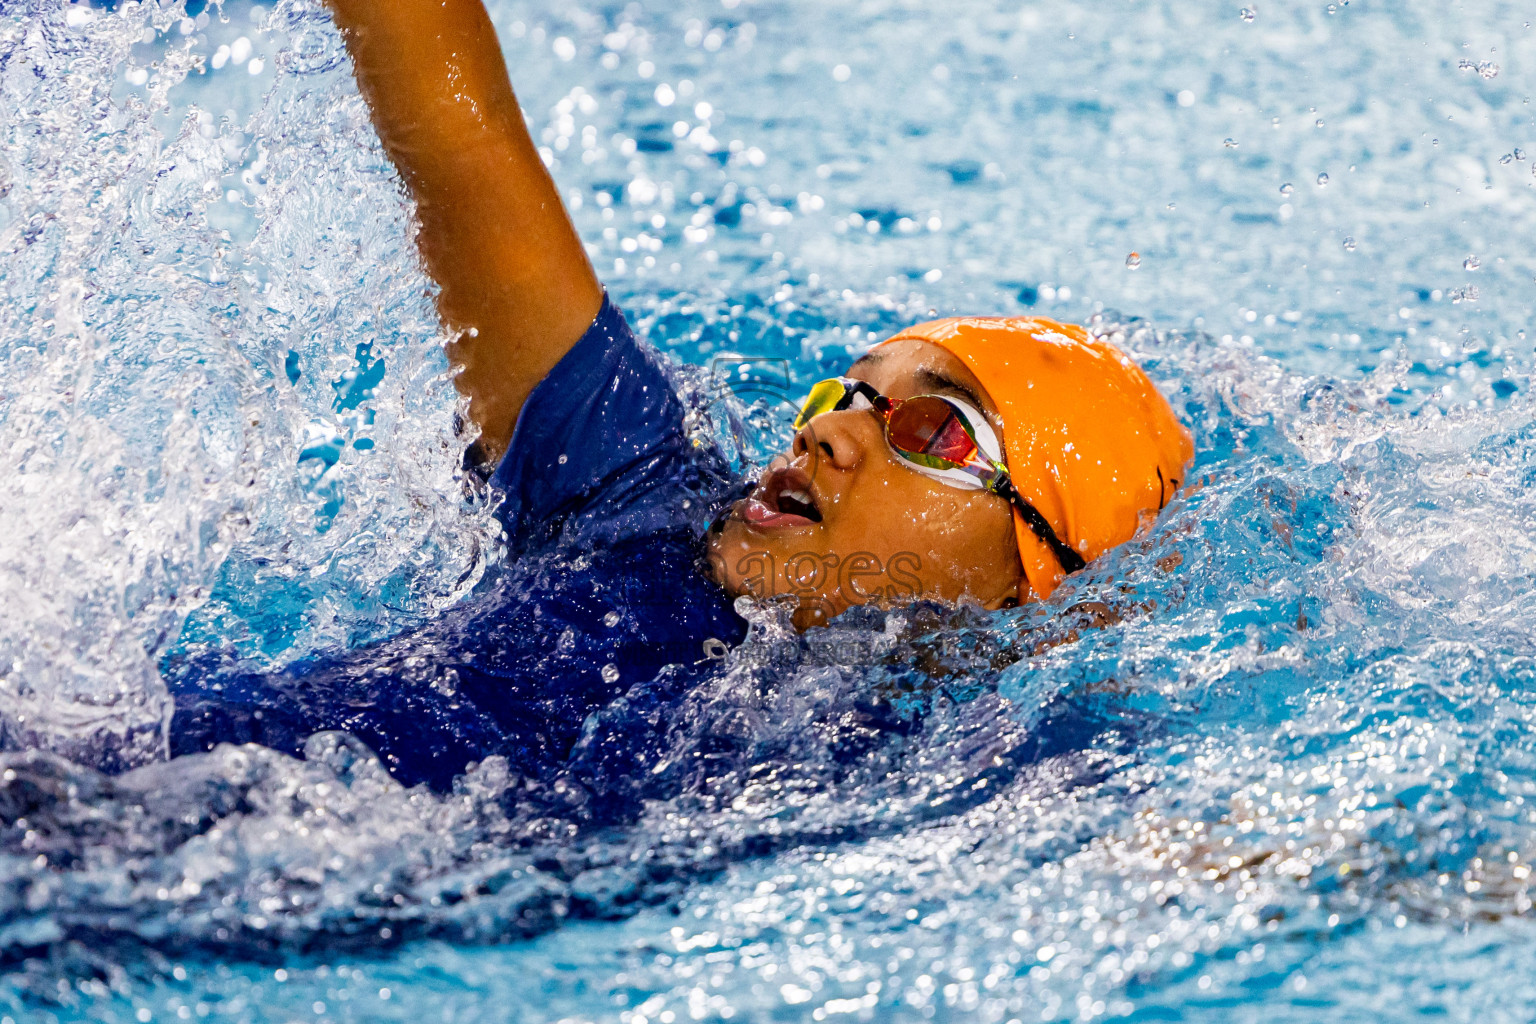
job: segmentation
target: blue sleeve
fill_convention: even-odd
[[[505,497],[499,511],[514,555],[558,541],[586,546],[609,545],[638,536],[703,524],[711,495],[720,493],[730,482],[724,462],[713,444],[696,445],[683,431],[684,409],[655,354],[640,345],[621,311],[605,296],[601,310],[584,335],[530,394],[519,416],[511,442],[490,482]]]
[[[499,753],[529,777],[543,777],[562,764],[592,711],[676,665],[667,679],[692,678],[705,656],[705,640],[739,643],[747,630],[724,591],[700,572],[699,529],[731,483],[724,461],[712,444],[695,445],[683,431],[683,407],[656,356],[640,345],[618,309],[606,299],[589,331],[530,394],[491,485],[505,495],[500,511],[515,557],[485,594],[410,633],[361,650],[318,655],[271,675],[245,670],[236,659],[217,652],[166,668],[176,707],[169,731],[174,755],[206,750],[221,742],[255,742],[298,755],[307,737],[320,730],[344,729],[369,744],[399,780],[447,789],[468,761]],[[569,544],[585,556],[578,567],[557,547]],[[600,755],[616,764],[620,756],[609,743]]]

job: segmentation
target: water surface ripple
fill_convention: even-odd
[[[704,369],[679,371],[697,420],[747,468],[786,436],[784,396],[929,312],[1031,312],[1088,322],[1142,359],[1197,435],[1197,482],[1142,535],[1037,607],[989,617],[927,608],[852,616],[804,639],[758,608],[750,640],[694,690],[662,676],[590,719],[566,773],[538,786],[490,758],[444,797],[402,788],[346,736],[317,736],[303,761],[250,747],[164,762],[165,670],[212,648],[255,668],[395,636],[463,606],[504,574],[489,496],[464,485],[453,390],[426,281],[407,242],[412,214],[370,128],[334,30],[313,1],[95,5],[0,2],[0,915],[0,1014],[13,1021],[1052,1020],[1530,1020],[1536,716],[1536,457],[1529,326],[1536,301],[1536,169],[1530,14],[1515,2],[1105,3],[500,2],[490,4],[529,120],[613,296],[678,364],[752,369],[735,397]],[[612,739],[638,725],[649,731],[637,754]]]

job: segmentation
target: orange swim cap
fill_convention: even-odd
[[[1018,492],[1047,519],[1060,538],[1088,561],[1135,536],[1145,514],[1160,511],[1180,488],[1193,455],[1192,437],[1139,366],[1113,345],[1090,337],[1083,328],[1040,318],[967,317],[936,320],[910,327],[887,340],[919,339],[945,348],[968,366],[990,394],[1002,419],[1004,458]],[[1066,575],[1051,551],[1014,511],[1014,520],[1021,561],[1030,586],[1043,600]]]

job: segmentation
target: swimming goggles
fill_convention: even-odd
[[[835,376],[814,385],[796,417],[794,428],[800,431],[816,417],[828,412],[870,409],[882,418],[888,444],[899,456],[924,475],[959,488],[985,490],[1009,501],[1034,533],[1053,553],[1067,574],[1081,570],[1087,562],[1060,539],[1044,516],[1017,491],[1002,460],[1001,444],[981,412],[956,399],[932,394],[899,400],[886,397],[865,381]]]

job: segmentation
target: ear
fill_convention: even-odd
[[[1006,591],[983,605],[988,611],[1004,610],[1018,607],[1034,599],[1034,593],[1028,582],[1027,578],[1021,573],[1016,583],[1011,591]]]

